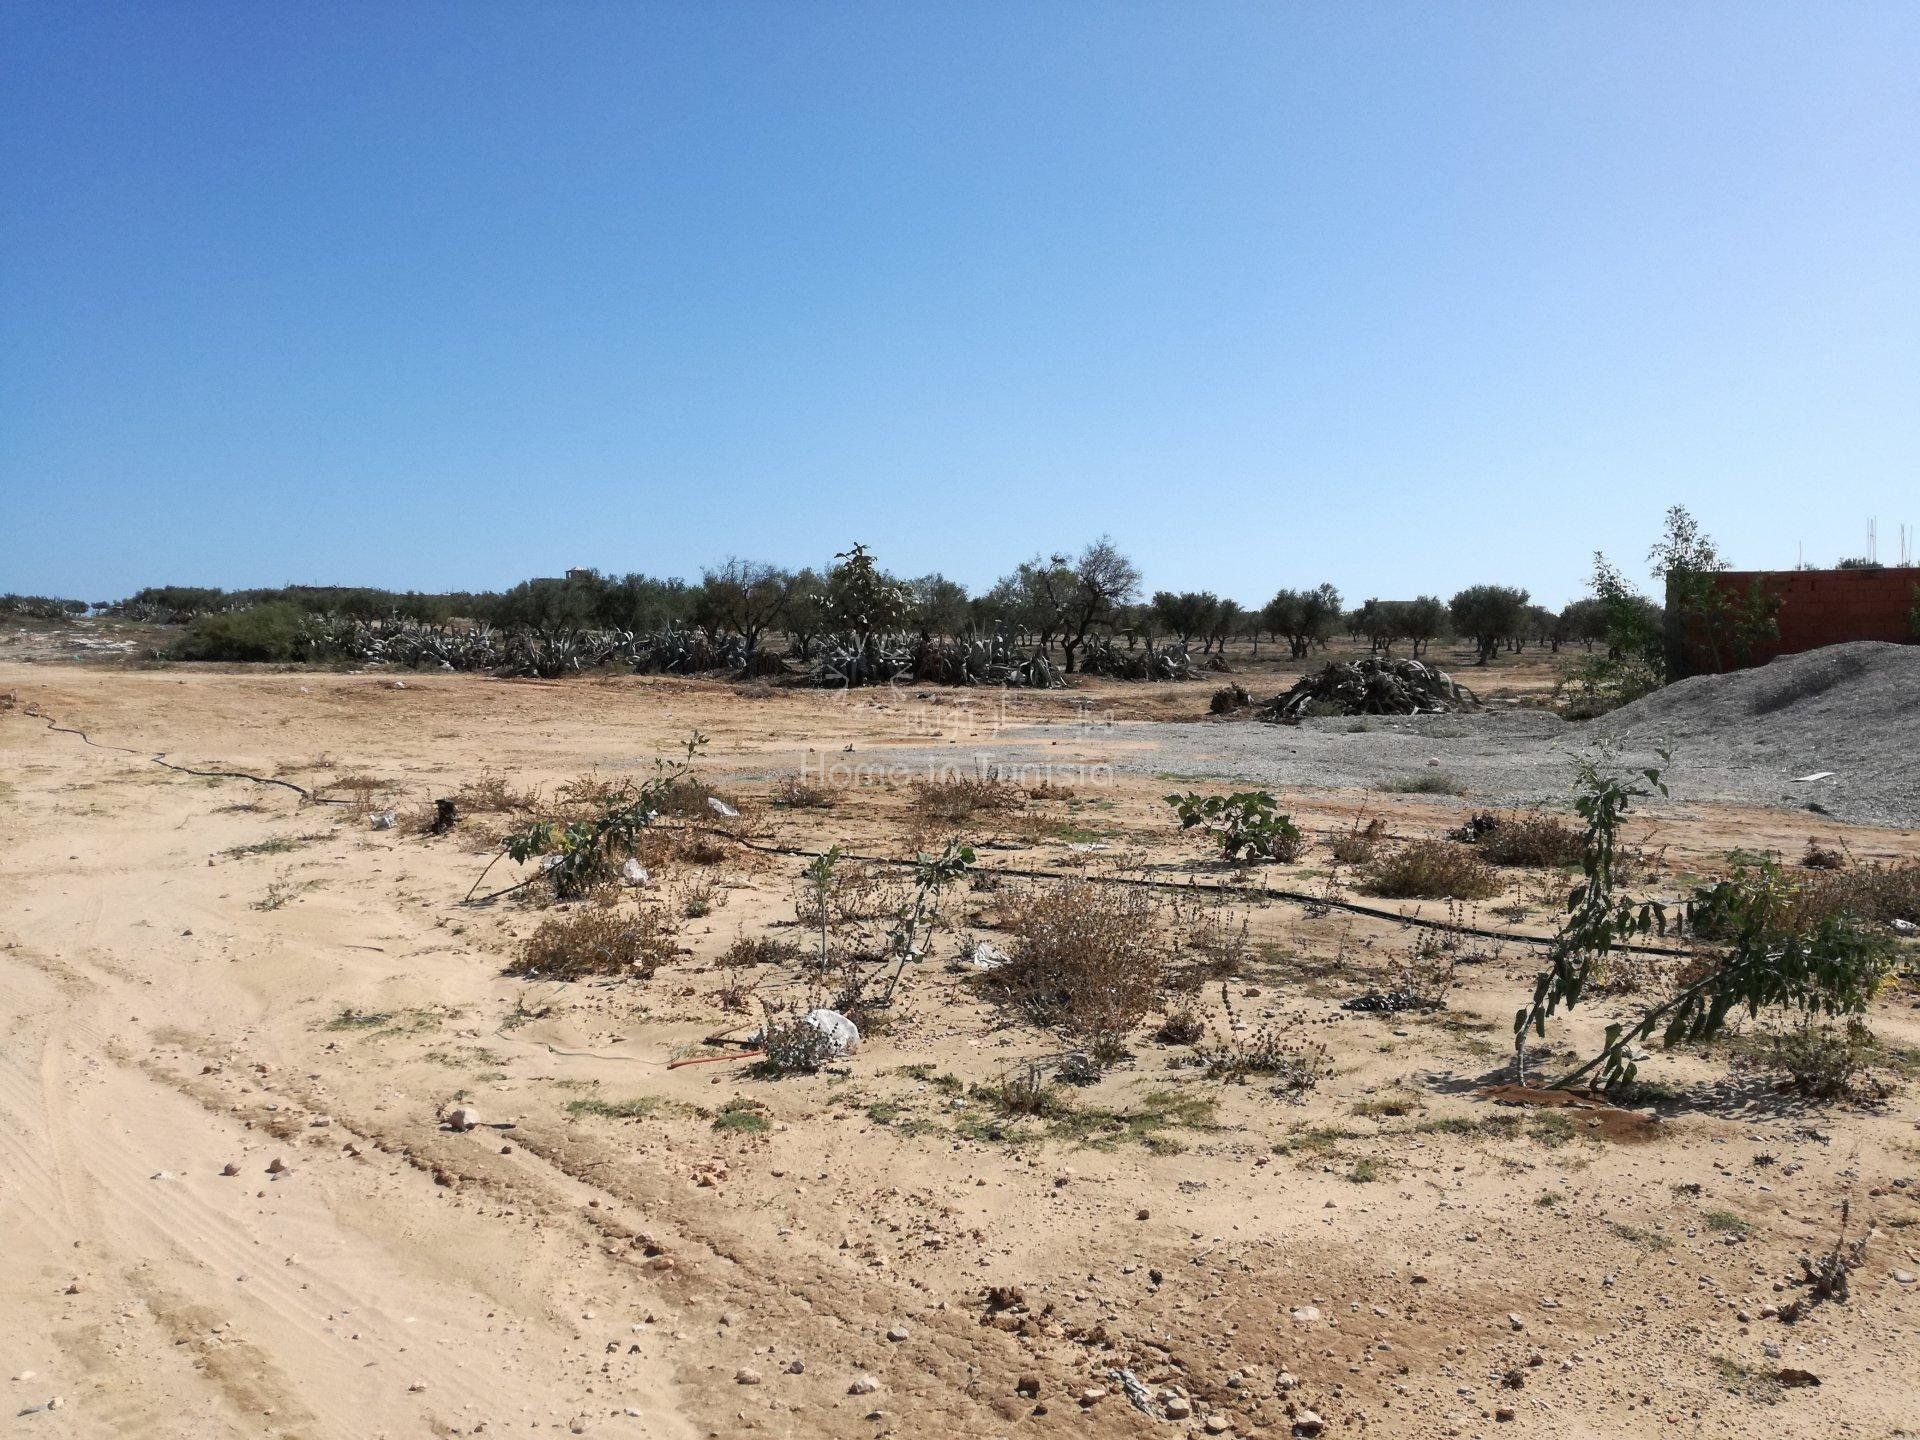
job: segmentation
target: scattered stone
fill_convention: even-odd
[[[744,1386],[757,1386],[763,1383],[763,1377],[760,1372],[750,1367],[743,1367],[736,1371],[734,1378],[736,1384]]]
[[[1031,1374],[1023,1374],[1018,1380],[1015,1388],[1016,1394],[1029,1399],[1037,1398],[1040,1393],[1042,1383],[1039,1377]]]
[[[1306,1305],[1293,1308],[1290,1312],[1290,1317],[1293,1323],[1305,1325],[1318,1322],[1321,1318],[1321,1313],[1317,1307],[1312,1305]]]
[[[1292,1434],[1304,1440],[1319,1435],[1325,1427],[1325,1421],[1313,1409],[1302,1409],[1293,1419]]]
[[[1187,1397],[1176,1394],[1166,1399],[1164,1403],[1164,1413],[1169,1420],[1181,1420],[1189,1418],[1192,1414],[1192,1403]]]
[[[902,1343],[910,1337],[910,1330],[904,1326],[895,1326],[886,1331],[886,1338],[892,1343]]]
[[[234,1177],[240,1174],[239,1166],[234,1162],[228,1162],[221,1169],[220,1174],[225,1177]]]
[[[874,1393],[880,1388],[879,1382],[871,1375],[861,1374],[850,1384],[848,1394],[862,1396]]]
[[[277,1175],[289,1173],[290,1168],[281,1157],[276,1157],[266,1166],[267,1173]]]

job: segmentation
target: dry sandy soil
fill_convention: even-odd
[[[1014,742],[1060,766],[1054,791],[968,824],[983,866],[1230,880],[1168,822],[1161,781],[1114,766],[1114,736],[1077,712],[1192,714],[1208,687],[1094,687],[1070,696],[856,698],[646,679],[511,684],[479,678],[0,666],[0,957],[0,1362],[20,1435],[157,1437],[586,1434],[612,1437],[1189,1435],[1327,1436],[1920,1434],[1920,1182],[1913,1088],[1875,1106],[1805,1106],[1721,1050],[1656,1056],[1641,1068],[1661,1103],[1626,1112],[1505,1107],[1489,1097],[1540,952],[1520,941],[1457,940],[1459,979],[1442,1011],[1408,1016],[1341,1011],[1414,943],[1404,923],[1244,894],[1227,911],[1249,934],[1228,989],[1243,1022],[1298,1019],[1330,1049],[1333,1074],[1300,1101],[1210,1079],[1143,1027],[1126,1059],[1052,1120],[1006,1117],[979,1090],[1062,1042],[996,1008],[951,957],[992,922],[1009,881],[949,897],[955,930],[910,978],[893,1024],[818,1076],[764,1080],[738,1061],[668,1068],[749,1025],[722,992],[798,993],[789,968],[719,965],[737,935],[792,938],[798,861],[718,840],[661,854],[651,887],[678,918],[680,955],[646,982],[540,983],[502,973],[546,912],[517,900],[461,904],[511,817],[477,811],[437,839],[410,823],[424,802],[493,775],[547,791],[586,771],[641,778],[695,726],[710,737],[699,770],[746,813],[730,829],[769,844],[901,855],[916,836],[911,789],[884,767]],[[1713,870],[1735,844],[1797,854],[1809,836],[1843,839],[1857,861],[1920,854],[1915,836],[1782,811],[1681,804],[1652,813],[1636,832],[1668,887]],[[1334,896],[1323,837],[1370,813],[1406,837],[1455,825],[1465,800],[1302,788],[1285,797],[1316,844],[1267,883]],[[1849,1300],[1782,1323],[1796,1257],[1834,1245],[1844,1203],[1868,1247]],[[1462,919],[1527,935],[1550,929],[1557,883],[1535,871]],[[770,778],[822,763],[878,766],[825,810],[770,805]],[[245,771],[401,809],[398,829],[268,784],[191,776],[150,763],[155,751],[188,768]],[[1899,1070],[1920,1038],[1910,989],[1890,987],[1871,1020]],[[1546,1067],[1582,1053],[1628,998],[1555,1026]],[[460,1133],[442,1122],[462,1102],[488,1123]],[[1143,1383],[1151,1416],[1131,1404],[1120,1371]],[[1224,1024],[1217,984],[1198,999]]]

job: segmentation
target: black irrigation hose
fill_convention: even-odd
[[[304,787],[283,779],[259,776],[246,772],[222,770],[201,770],[175,764],[162,758],[165,752],[147,753],[130,748],[103,744],[95,741],[83,730],[59,725],[54,718],[39,710],[36,705],[30,704],[22,711],[28,717],[42,720],[50,732],[78,736],[87,746],[135,756],[175,772],[202,778],[236,779],[264,785],[279,786],[293,791],[309,803],[321,805],[351,805],[353,801],[320,797]]]
[[[1019,878],[1061,880],[1089,880],[1098,883],[1191,893],[1199,889],[1223,895],[1245,894],[1311,907],[1336,910],[1446,934],[1533,945],[1551,945],[1556,938],[1460,924],[1404,914],[1357,902],[1266,886],[1234,887],[1140,877],[1092,875],[1010,866],[979,866],[972,872]],[[819,859],[821,853],[794,847],[757,842],[717,827],[702,825],[681,825],[674,828],[719,836],[759,853],[809,859]],[[1622,943],[1612,948],[1623,952],[1677,958],[1690,958],[1695,951],[1671,947]],[[916,862],[895,857],[842,853],[842,858],[856,862],[910,869]]]
[[[1532,945],[1551,945],[1555,937],[1531,935],[1411,916],[1358,902],[1268,886],[1232,887],[1136,877],[1088,875],[1012,866],[982,866],[978,873],[1029,879],[1074,880],[1189,893],[1202,889],[1221,894],[1248,894],[1303,906],[1340,911],[1447,934]],[[323,798],[290,781],[243,772],[195,770],[161,759],[162,752],[143,757],[172,771],[204,778],[232,778],[290,789],[312,804],[348,805],[352,801]],[[673,828],[714,835],[760,853],[796,858],[819,859],[821,852],[754,841],[715,826],[682,825]],[[89,746],[139,756],[144,753],[125,747],[102,745],[77,728],[62,727],[30,703],[23,713],[43,721],[52,732],[76,735]],[[1695,952],[1679,948],[1638,944],[1621,944],[1614,947],[1622,952],[1685,959]],[[908,869],[916,862],[895,857],[842,853],[850,861]],[[477,899],[470,894],[462,903],[483,903],[526,887],[536,876]]]

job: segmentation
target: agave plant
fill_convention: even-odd
[[[1185,642],[1179,642],[1157,650],[1150,644],[1140,649],[1128,649],[1117,646],[1110,637],[1088,641],[1080,667],[1087,673],[1117,679],[1155,681],[1174,681],[1195,678],[1201,673],[1201,667],[1190,655]]]

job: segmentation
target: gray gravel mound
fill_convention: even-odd
[[[1856,642],[1779,658],[1759,668],[1680,681],[1589,724],[1588,729],[1617,736],[1637,746],[1670,740],[1680,761],[1777,775],[1794,791],[1845,818],[1906,826],[1920,821],[1920,646]],[[1836,772],[1830,781],[1796,783],[1797,778],[1822,771]]]
[[[888,761],[903,765],[1022,765],[1071,785],[1093,783],[1082,768],[1090,762],[1183,785],[1230,784],[1268,788],[1403,788],[1423,780],[1457,783],[1460,808],[1569,803],[1576,758],[1611,742],[1616,762],[1634,768],[1659,765],[1658,749],[1673,751],[1665,772],[1674,802],[1732,802],[1782,809],[1816,808],[1841,820],[1906,828],[1920,826],[1920,647],[1862,642],[1786,657],[1754,670],[1682,681],[1595,721],[1575,724],[1538,710],[1493,707],[1478,713],[1309,719],[1294,727],[1246,721],[1138,722],[1076,726],[1018,726],[982,744],[887,749]],[[1815,782],[1801,779],[1824,770],[1835,774]]]

